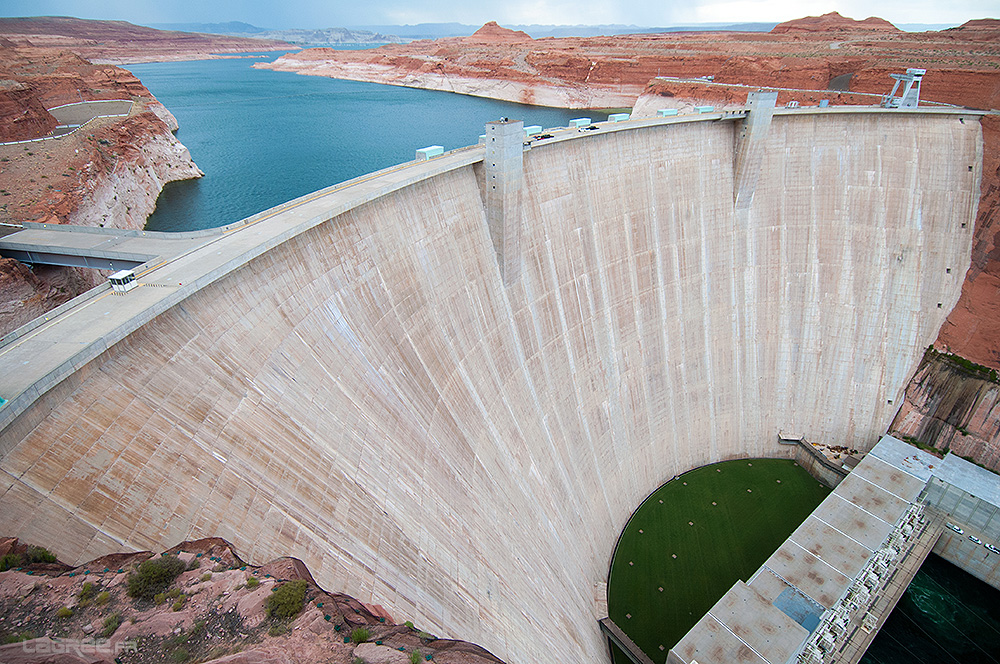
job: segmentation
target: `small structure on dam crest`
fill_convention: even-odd
[[[889,74],[896,81],[890,93],[883,98],[882,106],[886,108],[918,108],[919,102],[921,77],[926,74],[926,69],[908,68],[905,74]],[[902,83],[904,84],[902,95],[898,97],[894,96]]]
[[[484,163],[486,176],[485,195],[487,223],[504,283],[508,285],[515,282],[520,272],[520,242],[522,218],[522,194],[524,174],[523,140],[528,129],[532,129],[532,133],[540,132],[541,128],[525,128],[522,121],[503,120],[486,123],[485,152]]]

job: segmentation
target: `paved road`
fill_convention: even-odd
[[[70,104],[48,109],[60,125],[81,125],[97,117],[126,116],[131,112],[133,102],[129,100],[103,100],[101,101],[89,101]]]

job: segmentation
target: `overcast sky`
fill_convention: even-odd
[[[139,24],[162,23],[200,23],[241,21],[268,28],[315,28],[381,24],[410,24],[432,22],[455,22],[478,25],[494,19],[502,24],[548,24],[569,25],[620,24],[653,27],[702,22],[780,21],[835,11],[858,20],[874,14],[895,23],[960,24],[972,18],[1000,18],[1000,0],[793,0],[503,0],[495,2],[472,2],[465,0],[369,0],[362,2],[339,0],[0,0],[0,16],[62,15],[98,19],[119,19]]]

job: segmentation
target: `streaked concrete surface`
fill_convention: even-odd
[[[150,548],[205,535],[226,537],[253,562],[284,554],[302,558],[322,585],[373,601],[437,634],[476,641],[510,663],[599,661],[605,656],[593,588],[605,579],[616,536],[642,498],[677,472],[730,457],[784,455],[777,432],[796,431],[812,440],[869,449],[892,418],[907,380],[958,296],[969,259],[983,148],[976,114],[839,111],[827,113],[774,113],[749,206],[737,216],[733,203],[737,115],[622,122],[591,132],[563,131],[525,153],[519,279],[504,286],[485,218],[480,147],[400,168],[271,211],[140,276],[141,287],[120,298],[96,292],[0,347],[0,395],[11,400],[0,412],[0,518],[9,532],[75,561],[122,548]]]

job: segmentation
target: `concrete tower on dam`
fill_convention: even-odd
[[[476,641],[509,663],[604,661],[595,589],[605,580],[616,536],[642,498],[676,473],[734,456],[783,456],[779,433],[868,450],[887,429],[918,360],[956,301],[967,269],[980,179],[982,140],[977,114],[963,110],[778,109],[766,122],[750,125],[744,114],[708,114],[604,124],[595,132],[562,131],[522,153],[523,178],[491,236],[484,147],[464,149],[318,192],[212,236],[177,258],[139,270],[139,286],[122,297],[99,291],[11,338],[0,351],[0,469],[0,519],[7,531],[75,561],[123,548],[152,548],[207,535],[225,537],[253,561],[289,554],[305,560],[320,584],[377,603],[439,634]]]

